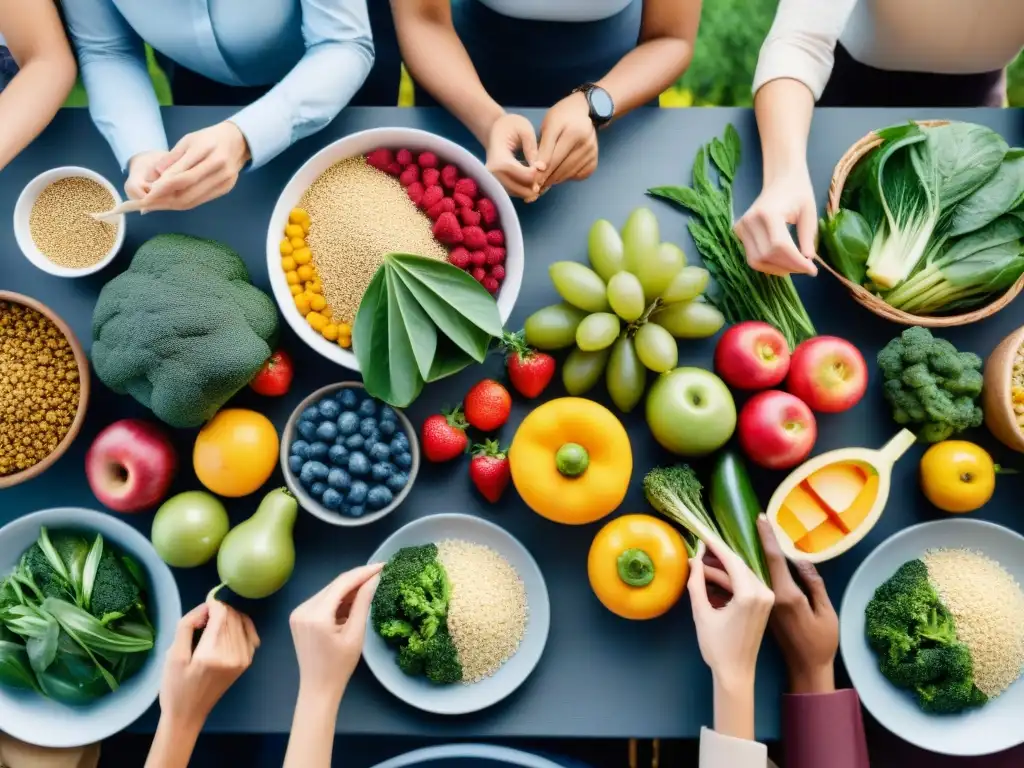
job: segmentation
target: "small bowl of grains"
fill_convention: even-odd
[[[370,282],[387,254],[408,253],[447,262],[471,275],[495,297],[502,322],[508,321],[520,290],[524,266],[523,240],[518,218],[508,194],[479,159],[458,144],[428,132],[407,128],[379,128],[356,133],[334,142],[311,157],[285,186],[272,213],[267,238],[267,256],[271,287],[285,319],[303,341],[326,358],[356,372],[360,367],[351,349],[355,314]]]
[[[0,291],[0,490],[11,487],[40,475],[64,454],[79,432],[85,416],[89,397],[89,362],[80,344],[65,322],[51,310],[36,300],[16,293]]]
[[[33,179],[20,194],[14,208],[14,233],[21,251],[34,266],[52,275],[71,278],[82,277],[97,272],[105,267],[116,257],[124,242],[125,222],[123,214],[109,221],[97,221],[88,214],[108,211],[123,202],[119,192],[107,179],[93,171],[82,167],[66,166],[49,170]]]
[[[982,403],[986,426],[998,440],[1013,450],[1024,453],[1024,325],[1003,339],[986,360],[984,371],[984,386],[982,392]]]

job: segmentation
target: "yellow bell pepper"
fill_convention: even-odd
[[[621,504],[627,491],[632,471],[632,456],[628,435],[618,418],[602,405],[588,399],[568,397],[550,401],[533,410],[518,428],[508,453],[513,483],[525,503],[537,513],[555,522],[570,524],[587,524],[606,516]]]
[[[649,515],[633,514],[619,517],[606,524],[595,537],[588,556],[588,574],[592,589],[602,604],[615,614],[628,619],[650,619],[663,615],[678,601],[684,592],[689,572],[688,555],[684,541],[679,532],[665,521]]]

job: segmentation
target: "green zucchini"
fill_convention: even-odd
[[[709,498],[712,514],[727,545],[738,554],[764,583],[771,586],[768,570],[756,522],[762,510],[742,458],[733,451],[722,451],[716,461],[711,478]]]

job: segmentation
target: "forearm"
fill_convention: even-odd
[[[661,38],[644,42],[625,56],[597,83],[610,94],[615,105],[615,113],[617,117],[650,102],[674,83],[685,71],[692,61],[693,47],[690,41],[674,38]]]
[[[75,77],[75,63],[68,50],[28,61],[5,89],[0,94],[0,125],[4,126],[0,134],[0,171],[45,128],[64,102],[74,83]]]
[[[330,768],[331,763],[338,709],[340,705],[341,695],[306,688],[301,683],[283,768]]]
[[[810,90],[801,82],[789,78],[770,81],[758,91],[755,98],[755,112],[761,141],[763,158],[763,178],[766,185],[776,178],[806,165],[807,143],[813,114],[814,98]]]
[[[197,740],[202,728],[202,723],[189,723],[178,721],[162,714],[158,726],[146,763],[144,768],[187,768]]]
[[[467,127],[482,144],[486,144],[491,126],[504,113],[504,109],[488,94],[451,22],[450,16],[442,18],[438,12],[419,10],[411,0],[395,0],[392,6],[404,63],[418,85],[426,89]]]
[[[714,730],[719,734],[747,740],[754,740],[754,679],[752,675],[734,680],[724,681],[715,676],[713,684],[714,714]]]

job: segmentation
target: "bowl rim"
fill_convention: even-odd
[[[19,216],[24,210],[26,206],[31,207],[35,202],[40,192],[51,184],[65,178],[86,178],[103,186],[113,197],[115,206],[122,203],[123,199],[117,188],[107,178],[95,171],[81,166],[59,166],[40,173],[30,180],[21,191],[14,206],[12,223],[16,241],[23,256],[34,266],[42,271],[57,277],[68,278],[79,278],[99,272],[110,264],[120,252],[124,243],[126,231],[126,218],[124,214],[116,216],[117,230],[114,243],[108,252],[101,260],[90,266],[79,268],[64,267],[51,262],[35,245],[30,235],[19,226]],[[42,185],[40,190],[33,195],[28,191],[38,183]]]
[[[431,150],[445,155],[445,159],[469,171],[477,182],[486,175],[493,180],[497,191],[495,203],[511,212],[511,216],[502,215],[502,228],[505,232],[507,255],[512,253],[509,242],[517,243],[518,267],[514,270],[507,268],[510,259],[506,259],[506,277],[496,298],[503,325],[511,316],[521,292],[526,259],[525,245],[518,213],[510,196],[477,156],[459,144],[441,135],[418,128],[399,126],[380,126],[354,132],[338,138],[314,153],[299,166],[281,189],[269,218],[267,236],[267,266],[271,292],[282,316],[303,343],[324,358],[351,371],[360,372],[359,363],[352,348],[347,349],[324,339],[310,329],[304,319],[297,311],[280,268],[280,243],[283,231],[274,224],[282,219],[287,220],[287,213],[295,205],[285,205],[284,193],[307,169],[323,161],[325,157],[337,153],[337,146],[346,143],[358,143],[376,135],[400,131],[406,138],[402,140],[410,147],[432,145]],[[347,152],[344,156],[337,155],[327,167],[356,155]],[[504,295],[510,296],[507,307],[503,306],[501,300]],[[393,140],[389,139],[381,143],[390,147]]]
[[[983,392],[986,420],[990,432],[994,432],[989,423],[989,414],[992,410],[992,400],[994,395],[998,397],[1000,417],[1007,416],[1009,425],[1015,427],[1016,445],[1007,445],[1011,450],[1024,451],[1024,429],[1017,425],[1010,396],[1012,387],[1011,383],[1014,359],[1018,350],[1024,345],[1024,324],[1006,334],[986,360],[983,373],[985,379]],[[1007,349],[1009,353],[1004,364],[997,368],[992,362],[995,356],[1002,349]],[[990,384],[989,375],[997,378]],[[995,435],[1000,442],[1004,442],[999,435]]]
[[[299,403],[289,416],[281,435],[279,454],[279,461],[287,487],[298,501],[301,508],[323,521],[339,527],[358,527],[371,524],[389,515],[403,503],[411,491],[419,471],[421,460],[419,441],[413,424],[401,409],[389,405],[396,414],[409,439],[412,462],[405,487],[396,495],[388,506],[359,517],[350,517],[328,509],[309,495],[287,465],[291,443],[295,433],[296,425],[302,412],[314,402],[342,389],[351,388],[365,389],[363,382],[347,381],[323,386],[310,394]]]
[[[79,402],[77,412],[66,434],[51,453],[47,457],[28,468],[19,472],[0,476],[0,490],[12,487],[42,474],[64,454],[78,435],[84,422],[90,396],[90,368],[88,359],[80,342],[68,324],[55,312],[38,300],[22,294],[0,290],[0,300],[20,304],[43,314],[63,333],[70,345],[77,364],[79,377]]]

